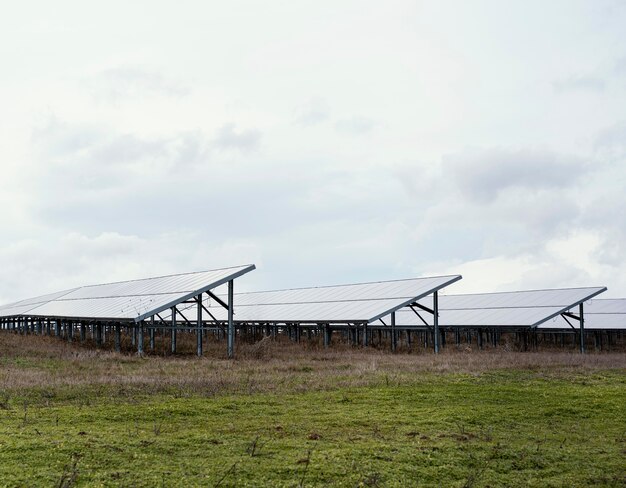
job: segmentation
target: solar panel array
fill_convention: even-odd
[[[372,322],[409,303],[424,297],[461,279],[460,275],[430,277],[356,284],[303,288],[235,294],[234,320],[242,322],[298,322],[303,323],[338,322],[344,323],[357,322]],[[225,320],[227,311],[214,300],[209,300],[206,307],[217,320]],[[166,321],[170,315],[161,315]],[[194,316],[184,312],[191,320]]]
[[[559,317],[561,313],[571,309],[605,291],[606,287],[591,287],[587,288],[552,289],[511,292],[454,295],[440,296],[439,301],[439,322],[441,326],[468,327],[535,327],[555,317]],[[411,310],[404,310],[398,313],[397,325],[407,325],[424,326],[423,321]],[[420,316],[431,326],[433,317],[429,314],[420,312]],[[425,306],[432,308],[432,299],[419,300]]]
[[[129,319],[139,321],[150,315],[167,308],[176,303],[227,282],[255,269],[254,264],[213,270],[97,285],[85,286],[21,301],[0,307],[0,317],[4,317],[27,314],[31,316],[94,319]]]
[[[461,279],[461,275],[449,275],[401,280],[244,293],[235,293],[235,320],[240,322],[309,323],[372,323],[396,310],[398,326],[421,326],[434,324],[432,315],[416,308],[419,316],[406,305],[417,301],[428,309],[433,307],[432,293]],[[235,267],[74,288],[0,306],[0,318],[21,315],[94,319],[129,320],[140,321],[158,312],[165,321],[171,318],[169,308],[175,303],[189,321],[195,320],[195,305],[183,304],[187,299],[209,290],[214,290],[229,281],[254,269],[254,265]],[[626,299],[590,300],[607,289],[603,287],[576,288],[456,295],[439,295],[439,322],[441,326],[470,327],[538,327],[544,329],[569,329],[570,325],[560,315],[569,310],[577,314],[577,304],[585,302],[585,326],[589,329],[626,329]],[[203,301],[211,316],[204,314],[204,319],[227,320],[227,311],[215,300],[205,295]],[[227,303],[226,295],[219,295],[223,301]],[[578,328],[578,322],[569,320]]]

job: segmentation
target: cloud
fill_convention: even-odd
[[[615,74],[620,76],[622,75],[626,75],[626,56],[625,56],[618,58],[615,62],[614,68],[614,72]]]
[[[556,93],[565,93],[575,91],[582,91],[598,93],[604,92],[606,85],[605,79],[590,75],[577,75],[552,82],[553,88]]]
[[[158,72],[134,66],[120,66],[97,72],[89,81],[93,95],[98,100],[106,102],[116,103],[126,100],[131,100],[148,96],[161,96],[179,98],[187,96],[190,92],[188,88]]]
[[[308,127],[317,125],[326,121],[330,118],[330,109],[326,100],[322,98],[316,97],[311,99],[295,110],[294,123],[299,126],[304,127]]]
[[[596,136],[594,144],[594,149],[607,159],[614,160],[620,160],[626,157],[626,121],[621,121],[603,130]]]
[[[370,132],[377,126],[376,122],[370,119],[363,117],[354,117],[339,120],[335,125],[338,130],[342,132],[360,135],[366,134]]]
[[[496,291],[511,291],[527,289],[536,289],[585,286],[614,286],[619,289],[626,284],[626,279],[615,271],[626,271],[626,264],[616,268],[604,264],[598,260],[598,250],[603,247],[603,240],[593,233],[581,231],[576,231],[567,236],[550,238],[544,241],[540,249],[532,253],[501,254],[462,262],[454,262],[442,267],[444,273],[461,273],[464,279],[455,286],[453,293],[474,293]]]
[[[210,164],[211,142],[201,131],[189,131],[162,136],[143,136],[131,133],[120,133],[108,127],[82,123],[69,123],[50,115],[45,122],[32,131],[31,142],[35,156],[30,168],[35,187],[39,184],[68,190],[68,194],[77,196],[84,192],[103,191],[111,189],[122,190],[143,174],[146,181],[166,175],[174,171],[187,170],[191,167]],[[39,177],[46,173],[45,180]]]
[[[241,130],[238,131],[234,124],[226,124],[219,129],[213,142],[214,146],[219,149],[224,150],[236,149],[245,152],[253,151],[259,148],[262,135],[260,131],[255,129]]]
[[[471,150],[443,157],[444,178],[449,177],[455,184],[459,192],[474,202],[490,203],[504,192],[513,189],[523,189],[531,193],[541,189],[554,189],[572,187],[590,168],[581,158],[561,155],[545,150],[526,149],[514,150],[494,148],[490,149]]]

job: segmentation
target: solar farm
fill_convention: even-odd
[[[599,350],[621,346],[626,328],[626,299],[603,300],[596,297],[607,291],[606,287],[533,290],[459,295],[445,294],[448,287],[461,279],[460,275],[415,278],[401,280],[241,293],[234,293],[235,281],[255,269],[254,264],[229,268],[81,287],[23,300],[0,307],[0,323],[3,329],[22,334],[49,335],[84,344],[88,338],[98,348],[111,346],[116,352],[122,352],[123,337],[129,338],[133,349],[140,355],[157,351],[178,353],[177,342],[181,334],[194,335],[196,344],[196,355],[202,356],[205,341],[225,341],[227,357],[234,358],[236,339],[260,340],[264,337],[286,336],[295,342],[314,341],[329,347],[337,340],[364,347],[387,347],[391,350],[430,348],[437,354],[445,346],[476,343],[479,348],[498,347],[503,337],[513,335],[523,351],[543,343],[569,348],[574,343],[583,354],[589,346]]]
[[[0,306],[0,486],[321,486],[371,487],[394,486],[624,486],[626,482],[626,355],[625,351],[626,299],[604,298],[606,286],[465,294],[454,294],[454,285],[463,277],[454,275],[264,291],[239,291],[254,264],[204,271],[72,288]]]

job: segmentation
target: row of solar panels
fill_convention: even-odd
[[[433,325],[433,316],[420,308],[408,308],[408,304],[417,303],[426,308],[433,308],[432,294],[461,279],[460,275],[445,276],[345,285],[304,288],[235,294],[235,320],[239,322],[360,323],[389,323],[385,317],[396,311],[396,324],[402,326],[418,326]],[[170,320],[170,307],[176,305],[190,321],[196,316],[188,309],[196,306],[186,303],[189,299],[203,292],[215,289],[255,269],[254,264],[208,271],[81,287],[24,300],[0,307],[0,317],[27,316],[112,320],[132,320],[138,322],[158,313],[162,320]],[[591,299],[605,291],[606,287],[593,287],[459,295],[443,295],[439,297],[439,322],[441,326],[571,328],[562,314],[568,311],[576,312],[578,304],[586,302],[585,327],[593,329],[626,329],[626,299],[609,300]],[[204,294],[203,303],[211,316],[218,320],[226,320],[226,309],[217,301]]]
[[[560,314],[570,311],[578,314],[578,304],[585,303],[585,327],[592,329],[626,329],[626,299],[608,300],[592,299],[607,289],[602,287],[558,289],[459,295],[439,295],[439,325],[453,327],[532,327],[561,329],[570,327],[570,322],[578,328],[578,322],[570,320],[569,324]],[[401,326],[423,327],[433,325],[433,315],[417,307],[407,307],[407,303],[417,303],[432,310],[433,306],[432,293],[416,300],[407,299],[408,291],[394,299],[382,293],[382,287],[392,285],[397,289],[410,288],[415,280],[350,285],[351,289],[365,287],[371,292],[381,287],[380,298],[349,299],[341,293],[341,287],[324,287],[325,291],[333,291],[333,299],[327,298],[321,301],[318,295],[320,288],[241,293],[235,295],[235,316],[237,321],[246,322],[367,322],[371,324],[389,325],[389,308],[395,301],[396,325]],[[219,320],[225,320],[225,310],[213,300],[208,299],[204,306]],[[190,318],[194,317],[183,309],[183,313]],[[169,313],[162,318],[169,319]]]

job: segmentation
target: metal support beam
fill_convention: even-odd
[[[203,341],[202,326],[203,321],[202,314],[203,310],[202,303],[202,295],[200,295],[196,298],[197,302],[197,325],[196,329],[197,341],[197,356],[202,358],[203,352],[203,348],[202,339]]]
[[[154,314],[151,318],[151,326],[149,330],[149,346],[151,351],[154,351],[155,347],[155,331],[154,327],[155,323],[155,318]]]
[[[138,324],[136,324],[137,332],[137,355],[142,356],[144,352],[144,322],[142,321]]]
[[[397,348],[397,342],[396,321],[396,316],[395,311],[391,313],[391,346],[392,352],[395,352]]]
[[[213,299],[223,307],[227,309],[232,308],[230,307],[231,303],[230,302],[227,304],[209,290],[206,293]],[[228,282],[230,283],[229,284],[233,281],[232,280]]]
[[[176,329],[177,325],[177,310],[175,306],[171,308],[171,323],[172,327],[171,332],[171,351],[172,353],[176,353],[176,345],[177,333]]]
[[[439,332],[439,325],[438,302],[438,291],[433,292],[433,314],[434,336],[434,351],[437,355],[439,352],[439,339],[440,341]]]
[[[227,355],[229,359],[234,357],[234,338],[235,333],[233,319],[233,315],[234,287],[234,283],[231,279],[228,283],[228,327],[227,350]]]
[[[86,338],[86,328],[84,324],[84,323],[81,322],[80,327],[80,342],[83,343],[85,342]]]
[[[581,353],[585,353],[585,342],[584,319],[584,307],[583,303],[579,303],[579,318],[580,340],[580,351]]]
[[[98,348],[102,346],[102,325],[99,321],[96,325],[96,345]]]
[[[366,321],[363,325],[362,335],[363,333],[362,342],[363,346],[366,347],[368,346],[368,325]]]
[[[121,353],[121,326],[118,322],[115,326],[114,340],[115,342],[115,351],[119,353],[120,351]]]

